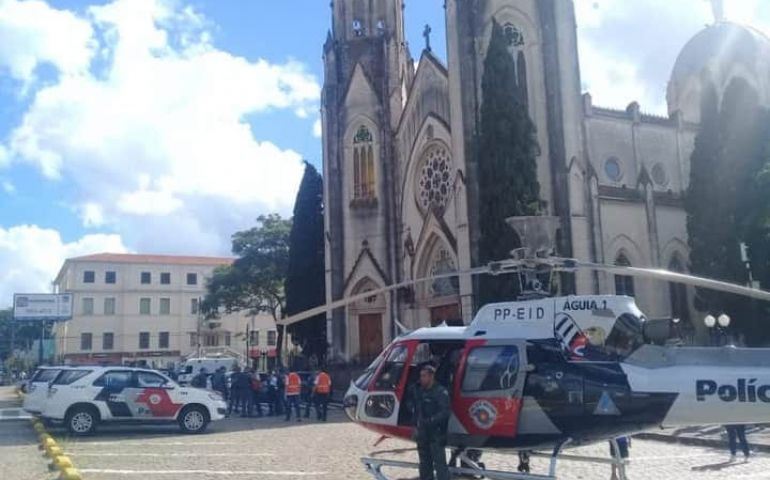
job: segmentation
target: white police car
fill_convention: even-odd
[[[40,414],[43,419],[55,423],[62,422],[73,435],[87,435],[93,433],[100,422],[128,422],[149,423],[176,422],[185,433],[202,433],[210,422],[223,419],[226,413],[226,403],[218,392],[180,386],[167,377],[155,371],[143,369],[122,367],[81,367],[62,370],[48,386],[47,397],[43,403]]]

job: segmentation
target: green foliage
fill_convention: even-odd
[[[323,212],[323,178],[311,164],[306,163],[304,175],[298,192],[294,208],[293,225],[291,230],[288,271],[285,287],[286,293],[286,315],[290,316],[321,305],[325,303],[324,223]],[[327,351],[326,326],[326,315],[319,315],[290,327],[292,338],[300,344],[306,357],[316,359],[322,363]]]
[[[515,234],[505,221],[508,217],[535,215],[539,213],[542,207],[537,172],[536,158],[539,150],[534,123],[530,120],[525,98],[520,98],[520,93],[526,90],[517,84],[516,67],[501,27],[495,23],[485,60],[482,87],[481,125],[478,142],[479,210],[480,221],[479,260],[482,264],[492,261],[508,258],[511,250],[520,246]],[[491,302],[515,298],[517,291],[518,280],[510,274],[498,277],[481,277],[479,287],[479,306]]]
[[[231,266],[218,268],[207,284],[207,294],[202,303],[202,310],[209,317],[216,317],[220,310],[227,313],[244,312],[251,314],[270,313],[277,322],[285,311],[285,296],[284,287],[289,261],[289,236],[292,221],[283,219],[277,213],[257,218],[258,225],[251,229],[235,233],[232,238],[232,251],[238,257]],[[279,360],[283,341],[283,328],[278,325],[277,350]]]
[[[41,331],[39,322],[25,323],[23,322],[12,325],[13,319],[13,312],[11,308],[4,310],[0,310],[0,364],[6,361],[11,355],[13,348],[18,349],[25,349],[30,347],[34,341],[40,339]],[[11,329],[14,328],[14,347],[11,346]],[[50,335],[50,327],[47,334]]]
[[[704,93],[701,109],[701,125],[691,160],[690,184],[686,201],[691,267],[692,273],[745,285],[748,280],[748,273],[740,255],[740,242],[746,243],[749,247],[753,273],[767,289],[770,283],[767,198],[770,191],[765,172],[768,168],[769,114],[758,108],[757,96],[750,86],[738,79],[729,85],[723,97],[721,108],[717,105],[716,94],[711,88]],[[735,328],[752,343],[761,343],[770,339],[770,330],[765,325],[769,305],[748,301],[743,297],[699,289],[696,298],[696,306],[699,310],[716,314],[726,312],[735,320]]]

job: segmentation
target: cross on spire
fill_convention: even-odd
[[[724,13],[724,0],[710,0],[714,17],[715,23],[720,23],[724,22],[725,18]]]
[[[429,24],[426,24],[423,33],[423,35],[425,39],[426,45],[425,49],[430,52],[431,51],[430,36],[432,30]]]

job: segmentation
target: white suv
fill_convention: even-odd
[[[62,370],[50,384],[41,412],[43,419],[56,423],[62,422],[73,435],[85,435],[93,433],[100,422],[142,422],[147,423],[176,422],[185,433],[202,433],[210,421],[224,419],[227,407],[225,401],[219,393],[202,389],[182,387],[160,373],[151,370],[122,367],[83,367]]]

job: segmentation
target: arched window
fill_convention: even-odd
[[[635,297],[635,286],[633,277],[626,275],[620,275],[616,274],[614,278],[615,282],[615,293],[618,295],[623,295],[631,297]],[[630,267],[631,263],[630,262],[624,253],[620,253],[615,260],[615,265]]]
[[[416,197],[418,204],[424,213],[432,210],[442,216],[453,192],[454,176],[452,160],[449,151],[444,145],[435,144],[426,150],[421,160],[416,177]]]
[[[362,200],[376,198],[375,181],[375,173],[374,148],[373,135],[367,127],[362,125],[357,131],[353,140],[354,198]]]

